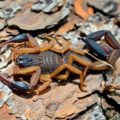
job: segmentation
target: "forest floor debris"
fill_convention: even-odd
[[[16,35],[23,33],[28,33],[32,35],[40,44],[47,41],[39,37],[47,33],[54,36],[55,35],[62,36],[64,39],[69,40],[73,43],[74,47],[83,48],[85,43],[81,40],[83,36],[95,31],[102,30],[109,30],[115,37],[120,44],[120,1],[116,0],[2,0],[0,3],[0,43],[8,40]],[[12,90],[1,82],[0,83],[0,119],[5,120],[9,118],[9,120],[68,120],[66,119],[75,120],[108,120],[106,119],[119,120],[120,118],[120,89],[110,93],[106,93],[103,89],[104,89],[104,84],[111,84],[111,78],[114,78],[113,84],[114,83],[120,86],[120,59],[117,60],[115,67],[115,71],[111,72],[107,72],[107,83],[104,79],[102,73],[94,74],[88,74],[85,80],[87,87],[88,92],[81,92],[78,86],[79,84],[79,79],[69,80],[60,83],[56,81],[51,84],[50,89],[48,89],[39,95],[34,95],[34,96],[23,94],[17,94],[11,91]],[[4,45],[0,50],[0,74],[12,80],[11,72],[14,65],[12,61],[11,49],[11,45]]]

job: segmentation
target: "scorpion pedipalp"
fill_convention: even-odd
[[[85,40],[84,38],[84,40],[87,45],[86,46],[94,53],[95,53],[103,59],[105,59],[103,60],[107,59],[108,55],[105,49],[104,50],[104,46],[103,49],[98,43],[97,45],[96,41],[100,41],[102,38],[103,36],[104,38],[104,42],[105,40],[107,44],[113,49],[118,50],[119,53],[120,45],[111,32],[107,30],[99,30],[101,31],[94,32],[89,34],[86,38]]]
[[[27,82],[23,81],[14,81],[12,84],[12,89],[16,91],[20,91],[25,92],[29,90],[29,84]]]

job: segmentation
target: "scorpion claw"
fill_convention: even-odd
[[[1,75],[0,76],[0,81],[2,82],[13,90],[16,91],[27,92],[29,89],[29,84],[27,82],[23,81],[13,81],[13,82],[6,78]]]
[[[92,52],[97,54],[99,56],[104,59],[107,57],[107,54],[105,50],[101,47],[100,46],[100,45],[96,43],[97,42],[92,39],[88,38],[86,39],[85,40],[85,41],[87,45]]]
[[[102,37],[104,37],[104,39],[108,45],[114,49],[120,49],[120,45],[115,38],[111,32],[107,30],[102,30],[100,31],[99,31],[89,34],[85,40],[84,38],[85,43],[87,44],[91,51],[93,51],[93,53],[95,53],[99,56],[104,59],[106,59],[108,55],[104,48],[102,48],[98,43],[97,45],[96,41],[101,40]]]
[[[101,31],[94,32],[87,35],[87,38],[92,39],[94,39],[96,41],[102,38],[108,31],[109,30],[99,30]]]
[[[115,49],[119,49],[120,47],[119,43],[117,41],[114,36],[110,31],[106,30],[103,30],[99,31],[92,33],[87,36],[87,38],[92,39],[96,41],[100,40],[103,36],[105,37],[105,41],[113,48]]]
[[[27,34],[23,33],[23,34],[18,35],[12,38],[8,41],[9,43],[12,42],[18,42],[16,43],[27,41],[28,39]]]
[[[25,82],[21,81],[14,81],[12,84],[12,89],[16,91],[20,91],[25,92],[29,90],[29,84],[28,83],[24,81]]]
[[[28,40],[28,38],[27,34],[23,33],[23,34],[18,35],[12,38],[11,39],[4,42],[0,44],[0,48],[1,47],[7,44],[12,43],[18,43],[23,42]]]

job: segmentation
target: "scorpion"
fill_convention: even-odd
[[[25,33],[18,35],[3,43],[1,46],[6,44],[13,43],[17,43],[26,42],[28,46],[29,47],[21,48],[17,48],[17,47],[13,49],[13,60],[15,61],[16,65],[13,69],[13,76],[16,75],[32,75],[28,84],[24,81],[18,81],[10,82],[8,83],[16,89],[17,89],[21,91],[24,91],[28,93],[33,93],[38,94],[48,88],[48,87],[52,81],[53,78],[59,80],[67,80],[70,74],[71,73],[79,75],[80,79],[80,90],[84,92],[88,91],[87,90],[83,88],[86,86],[84,82],[87,72],[91,70],[96,71],[108,70],[113,67],[120,54],[120,46],[119,44],[110,31],[105,30],[101,30],[101,31],[94,32],[87,35],[83,40],[87,47],[81,50],[73,48],[71,43],[72,42],[61,39],[57,39],[57,41],[52,37],[48,36],[50,35],[45,35],[45,38],[49,41],[46,43],[41,44],[43,45],[39,45],[35,39],[29,34],[25,34]],[[109,50],[105,50],[107,49],[96,42],[100,41],[103,36],[104,36],[104,40],[109,46]],[[90,59],[90,58],[86,56],[89,55],[95,59],[94,61]],[[38,86],[39,81],[43,84],[39,85]],[[4,78],[3,82],[7,80],[5,79]]]

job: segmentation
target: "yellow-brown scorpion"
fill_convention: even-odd
[[[5,44],[14,43],[19,43],[26,42],[28,46],[24,48],[14,48],[13,51],[13,59],[18,67],[13,68],[13,75],[32,75],[29,83],[27,83],[23,81],[19,81],[9,82],[9,86],[10,86],[21,91],[26,91],[24,92],[30,93],[35,92],[33,93],[38,94],[49,86],[52,81],[52,79],[63,80],[67,80],[71,72],[79,76],[80,80],[80,90],[83,91],[87,91],[83,88],[86,86],[84,82],[86,76],[88,71],[92,70],[96,71],[109,70],[114,65],[120,54],[120,45],[114,37],[110,31],[105,30],[101,30],[90,34],[83,38],[84,42],[85,42],[86,46],[85,48],[81,50],[73,48],[71,42],[69,41],[64,40],[60,38],[56,40],[54,39],[56,38],[45,35],[45,38],[49,41],[46,43],[41,44],[43,45],[39,45],[37,42],[31,35],[27,34],[21,34],[12,38],[4,43],[1,43],[1,46]],[[108,50],[102,45],[96,42],[100,41],[103,36],[104,40],[108,46]],[[91,55],[92,59],[86,56]],[[6,81],[4,78],[3,82]],[[43,84],[38,84],[41,83]]]

